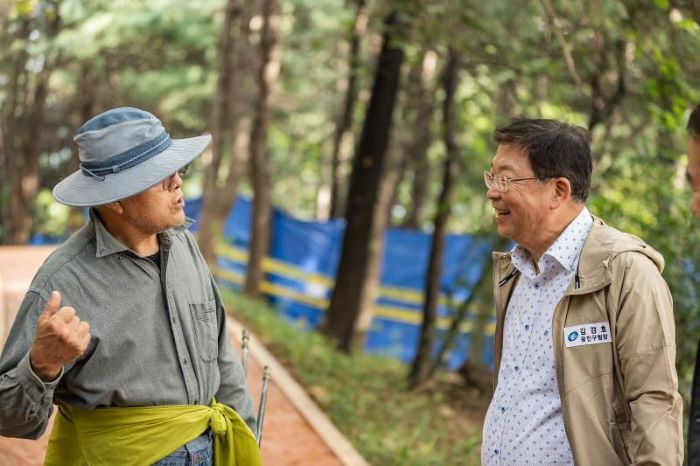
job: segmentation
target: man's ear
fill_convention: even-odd
[[[124,211],[124,209],[120,201],[110,203],[106,204],[100,207],[107,209],[108,209],[114,213],[121,215]]]
[[[552,196],[551,207],[556,208],[560,206],[571,198],[572,190],[570,181],[566,178],[562,177],[554,178],[554,190]]]

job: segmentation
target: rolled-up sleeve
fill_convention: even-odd
[[[52,406],[54,390],[63,376],[63,370],[54,381],[44,382],[32,371],[29,356],[36,329],[36,320],[43,309],[45,302],[38,293],[30,291],[25,296],[12,327],[0,359],[0,436],[35,439],[42,435],[45,430],[53,408]]]

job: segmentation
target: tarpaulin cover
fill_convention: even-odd
[[[266,275],[263,291],[275,308],[289,320],[303,323],[306,328],[316,327],[323,317],[330,298],[339,261],[345,222],[341,220],[323,222],[298,220],[277,209],[273,213],[271,243],[269,258],[264,267]],[[416,230],[388,229],[386,234],[379,293],[370,330],[366,342],[366,351],[395,357],[409,363],[414,357],[420,333],[421,311],[431,239],[431,235]],[[489,260],[494,238],[463,235],[447,236],[443,265],[436,351],[456,306],[467,299]],[[222,285],[240,289],[245,273],[250,235],[251,201],[239,196],[226,222],[223,233],[227,244],[219,251],[217,278]],[[458,368],[469,354],[469,321],[467,321],[445,364],[450,368]],[[493,323],[487,326],[482,362],[488,365],[492,364],[492,345]],[[202,201],[196,199],[186,202],[186,214],[197,220]],[[191,230],[198,229],[196,222]]]

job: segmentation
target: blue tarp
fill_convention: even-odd
[[[273,215],[270,255],[272,266],[266,268],[266,295],[272,304],[291,321],[301,322],[312,329],[320,323],[332,291],[332,284],[339,261],[344,227],[344,220],[321,222],[299,220],[276,208]],[[419,338],[422,300],[431,236],[418,231],[398,229],[387,229],[381,277],[381,285],[374,316],[366,344],[366,351],[393,356],[408,363],[413,359]],[[441,287],[443,301],[438,312],[441,319],[438,332],[444,331],[452,308],[467,298],[490,257],[494,239],[467,235],[447,235]],[[219,256],[218,264],[220,269],[231,273],[219,273],[219,280],[224,285],[239,289],[245,272],[245,258],[242,253],[247,250],[250,239],[251,201],[239,196],[225,224],[224,235],[231,248]],[[469,351],[469,333],[462,332],[447,363],[450,368],[457,368],[465,361]],[[197,220],[202,201],[196,199],[186,202],[186,214]],[[486,337],[483,363],[492,365],[491,338],[490,334]],[[454,304],[446,307],[445,301]]]

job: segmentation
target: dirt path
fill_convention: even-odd
[[[339,466],[343,464],[295,407],[276,383],[273,372],[273,378],[268,391],[268,399],[263,432],[262,455],[265,464],[271,466]],[[0,247],[0,347],[4,342],[7,329],[35,271],[50,252],[52,248],[21,247]],[[48,440],[48,433],[35,441],[0,437],[0,466],[25,466],[42,464]],[[262,380],[262,366],[255,358],[249,357],[249,384],[257,405],[260,397]],[[239,335],[231,335],[236,351],[240,350]]]

